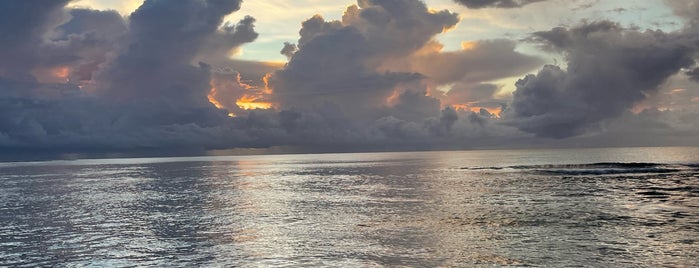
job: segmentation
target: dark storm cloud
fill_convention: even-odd
[[[474,9],[481,8],[491,7],[504,8],[512,8],[521,7],[525,5],[537,2],[545,1],[547,0],[453,0],[458,3]]]
[[[31,73],[32,69],[40,59],[37,52],[49,29],[59,23],[63,18],[63,8],[70,0],[45,1],[37,0],[8,0],[0,2],[0,37],[0,44],[2,44],[2,49],[0,49],[0,77],[3,77],[28,81],[34,80]]]
[[[103,151],[175,147],[180,148],[217,148],[232,144],[250,144],[250,138],[234,128],[226,111],[215,108],[207,99],[212,72],[218,72],[218,67],[195,63],[195,59],[205,56],[225,58],[223,54],[257,38],[253,28],[254,19],[247,17],[236,24],[227,24],[220,28],[224,16],[240,8],[240,1],[165,1],[149,0],[129,17],[127,24],[117,12],[63,8],[67,1],[0,1],[0,24],[3,49],[0,62],[0,101],[2,108],[0,119],[0,147],[10,150],[89,151]]]
[[[442,84],[457,82],[476,84],[484,80],[501,78],[516,73],[522,73],[533,68],[540,63],[539,59],[517,53],[513,42],[503,40],[481,41],[464,51],[442,52],[440,44],[435,41],[435,36],[458,23],[458,15],[447,11],[431,11],[420,1],[400,1],[379,0],[375,1],[361,1],[347,8],[341,21],[327,21],[319,14],[303,22],[297,47],[287,43],[283,50],[290,59],[286,66],[271,76],[270,85],[283,111],[277,119],[259,120],[262,126],[280,125],[286,134],[280,136],[295,146],[333,148],[337,150],[354,150],[368,146],[375,148],[434,148],[439,146],[470,143],[468,139],[454,143],[475,132],[471,130],[459,133],[454,130],[468,128],[481,129],[492,119],[490,114],[486,117],[475,115],[480,120],[476,124],[469,118],[471,112],[458,112],[444,105],[436,96],[430,96],[425,83]],[[511,56],[513,60],[508,64],[504,59]]]
[[[360,1],[358,6],[351,6],[347,8],[342,21],[326,21],[318,14],[302,23],[298,48],[284,69],[277,72],[272,76],[271,83],[278,101],[284,108],[311,108],[329,103],[336,105],[352,116],[360,114],[383,105],[396,86],[419,81],[424,75],[409,71],[394,72],[378,71],[377,67],[388,58],[406,56],[421,48],[431,41],[434,36],[455,25],[458,21],[458,16],[447,11],[429,12],[425,4],[419,1],[374,0],[376,1]]]
[[[240,8],[240,1],[184,1],[175,3],[171,1],[151,0],[146,2],[130,15],[128,44],[122,53],[103,70],[98,78],[101,85],[100,92],[103,96],[119,100],[157,100],[190,107],[205,107],[210,105],[206,97],[210,88],[209,83],[210,68],[207,64],[192,65],[192,61],[206,48],[218,52],[224,52],[256,38],[257,34],[251,31],[252,18],[246,18],[234,26],[228,25],[223,28],[223,32],[218,32],[218,27],[222,24],[224,16]]]
[[[686,73],[693,81],[698,82],[699,82],[699,68],[694,68]]]
[[[128,30],[125,22],[119,13],[115,11],[104,11],[85,9],[72,9],[68,11],[70,19],[65,23],[57,27],[56,30],[59,36],[58,40],[64,40],[69,38],[73,35],[94,35],[100,39],[114,41]]]
[[[463,146],[507,146],[527,144],[545,144],[551,140],[519,132],[524,131],[543,137],[566,137],[583,133],[591,129],[617,129],[616,133],[630,133],[657,123],[619,124],[618,118],[628,116],[628,109],[651,94],[670,76],[691,65],[694,49],[691,36],[684,32],[638,31],[607,22],[589,23],[571,29],[559,28],[535,34],[533,39],[550,51],[565,54],[568,63],[565,70],[555,66],[546,66],[536,75],[520,80],[514,102],[493,99],[498,87],[487,82],[528,71],[540,64],[542,60],[515,52],[514,42],[505,40],[479,41],[465,44],[462,51],[444,52],[433,37],[451,26],[450,13],[426,12],[423,4],[413,1],[359,1],[359,5],[348,7],[341,21],[327,21],[321,16],[314,16],[303,23],[297,48],[287,44],[284,50],[290,58],[288,65],[271,76],[271,86],[283,112],[260,111],[245,119],[245,129],[255,137],[258,144],[282,144],[315,148],[332,148],[336,150],[356,150],[360,148],[451,148]],[[442,107],[450,99],[456,103],[467,103],[488,108],[509,107],[500,115],[481,109],[474,112]],[[452,91],[443,96],[426,94],[425,82],[439,85],[452,84]],[[685,128],[673,126],[685,121],[673,120],[657,133],[666,133]],[[598,143],[612,138],[599,136]]]
[[[414,91],[407,91],[400,94],[397,99],[397,104],[389,109],[389,114],[394,117],[403,120],[417,122],[421,121],[439,114],[440,110],[440,103],[437,99],[427,96],[426,97],[426,92]]]
[[[665,33],[661,31],[641,31],[623,28],[615,23],[603,21],[592,23],[587,23],[570,29],[556,28],[549,31],[535,33],[534,37],[550,49],[562,52],[566,56],[567,70],[551,65],[546,66],[535,75],[528,75],[516,83],[517,89],[514,93],[514,99],[506,115],[507,122],[526,132],[545,137],[563,138],[581,134],[592,128],[596,128],[600,122],[606,119],[617,117],[650,94],[654,93],[663,82],[683,68],[693,65],[696,49],[683,33]]]
[[[555,146],[571,144],[576,144],[580,146],[610,146],[614,147],[623,146],[639,146],[643,147],[652,146],[698,146],[699,142],[696,138],[699,134],[699,125],[696,119],[699,114],[696,110],[668,110],[648,109],[638,113],[626,112],[618,117],[613,119],[608,120],[603,123],[605,131],[594,135],[585,135],[566,139],[549,141]]]
[[[300,37],[298,43],[298,47],[302,47],[308,43],[311,40],[318,35],[335,31],[343,27],[340,21],[332,21],[326,22],[322,16],[317,14],[301,23],[302,27],[299,33]]]
[[[68,12],[69,20],[56,28],[51,36],[51,40],[43,44],[39,52],[41,63],[35,70],[34,74],[41,81],[50,80],[50,72],[59,68],[67,68],[71,71],[66,79],[70,81],[87,81],[92,79],[92,75],[99,69],[100,65],[106,62],[110,54],[117,48],[120,41],[124,37],[128,30],[126,23],[116,11],[102,11],[83,9],[73,9]]]

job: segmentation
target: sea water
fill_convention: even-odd
[[[375,153],[80,160],[24,163],[0,163],[0,267],[56,266],[130,267],[137,266],[184,267],[471,267],[475,266],[699,267],[699,148],[634,148]]]

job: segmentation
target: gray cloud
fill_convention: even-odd
[[[524,73],[543,65],[542,59],[517,52],[515,41],[502,39],[484,40],[464,43],[465,49],[456,51],[443,51],[440,44],[431,44],[409,57],[390,60],[382,64],[385,69],[402,71],[411,70],[422,74],[432,81],[438,84],[446,84],[458,82],[465,84],[472,84],[504,78]]]
[[[414,91],[408,91],[401,93],[397,98],[397,103],[388,109],[389,115],[401,120],[416,122],[419,122],[439,114],[440,112],[440,103],[437,99],[427,96],[426,97],[426,92]]]
[[[0,30],[3,34],[0,37],[0,44],[2,44],[2,49],[0,49],[0,76],[10,78],[28,81],[34,80],[31,73],[33,68],[40,59],[38,56],[39,47],[45,38],[44,34],[53,26],[60,23],[64,19],[63,8],[70,0],[45,1],[35,0],[9,0],[0,2]]]
[[[696,82],[699,82],[699,68],[695,68],[687,72],[687,75],[691,77],[690,78]]]
[[[106,97],[117,100],[131,101],[156,100],[186,107],[205,107],[210,106],[208,99],[210,67],[204,64],[192,65],[192,61],[205,49],[211,49],[215,52],[222,52],[224,56],[227,51],[247,42],[254,40],[257,36],[251,29],[252,18],[246,18],[234,26],[226,25],[221,33],[217,28],[222,24],[224,16],[240,8],[240,1],[185,1],[175,4],[169,1],[152,0],[147,1],[130,16],[128,43],[121,54],[102,71],[98,80],[100,84],[99,93]]]
[[[468,103],[475,102],[492,99],[495,94],[499,89],[498,85],[490,84],[479,84],[472,87],[457,87],[453,88],[446,94],[449,100],[456,104],[457,103]]]
[[[56,27],[50,41],[45,42],[41,47],[39,54],[41,61],[40,66],[35,66],[34,76],[41,81],[52,80],[52,74],[56,69],[67,68],[65,80],[76,82],[92,80],[93,75],[108,59],[116,49],[128,31],[126,23],[116,11],[102,11],[82,9],[73,9],[68,12],[70,19],[65,23]]]
[[[318,14],[302,23],[298,48],[286,43],[285,50],[294,52],[287,66],[272,76],[271,83],[276,97],[282,107],[296,109],[309,109],[329,103],[337,106],[351,117],[374,117],[385,105],[401,107],[405,94],[428,85],[432,87],[453,84],[455,92],[475,88],[481,83],[524,73],[540,65],[542,61],[536,57],[525,55],[515,51],[515,43],[506,39],[469,42],[462,51],[442,51],[442,45],[433,39],[436,35],[455,25],[458,21],[458,15],[447,11],[431,12],[421,1],[359,1],[359,5],[348,7],[341,21],[326,21]],[[439,91],[427,90],[437,104],[464,104],[455,102]],[[491,92],[487,98],[489,106],[499,107],[501,103],[493,104]],[[430,116],[438,116],[437,108]],[[400,115],[392,114],[393,118],[401,119]],[[391,95],[400,97],[391,100]],[[480,96],[475,91],[473,96]]]
[[[406,56],[423,47],[446,28],[453,27],[458,21],[458,16],[447,11],[429,12],[425,4],[419,1],[400,1],[377,0],[373,1],[360,1],[358,6],[349,6],[341,21],[326,21],[318,14],[302,23],[298,48],[286,67],[273,75],[271,81],[278,102],[285,108],[305,109],[330,103],[338,106],[352,116],[356,116],[384,105],[386,100],[398,85],[414,83],[424,77],[412,71],[391,72],[377,70],[378,66],[388,58]]]
[[[570,29],[556,28],[550,31],[534,33],[535,38],[551,49],[560,51],[565,55],[568,69],[564,70],[556,66],[545,66],[537,75],[529,75],[518,81],[512,104],[506,114],[508,122],[524,131],[546,137],[563,138],[581,134],[597,126],[603,120],[616,117],[653,92],[672,75],[684,68],[694,64],[693,56],[696,50],[686,41],[686,37],[680,33],[666,33],[659,31],[640,31],[623,28],[615,23],[604,21],[584,24]]]
[[[547,0],[453,0],[458,3],[474,9],[481,8],[491,7],[504,8],[512,8],[521,7],[525,5],[537,2],[545,1]]]
[[[5,33],[1,42],[14,56],[4,56],[0,68],[0,101],[3,105],[0,121],[0,147],[8,150],[85,151],[135,150],[173,147],[184,148],[217,148],[233,144],[251,144],[251,139],[238,130],[233,129],[235,124],[226,111],[217,109],[207,99],[212,73],[219,75],[218,67],[196,63],[196,59],[223,57],[230,50],[255,39],[257,35],[252,28],[254,19],[247,17],[235,25],[227,24],[219,28],[225,15],[238,9],[240,1],[167,1],[149,0],[129,17],[128,25],[116,12],[65,8],[66,1],[2,1],[0,25]],[[241,84],[239,77],[232,80]],[[18,8],[28,12],[17,12]]]
[[[686,27],[690,30],[695,27],[699,24],[699,5],[696,1],[690,0],[664,0],[665,4],[672,8],[675,14],[683,18],[690,23]],[[697,29],[693,29],[695,31]]]
[[[280,53],[290,59],[293,55],[298,49],[296,45],[288,42],[285,42],[283,47]]]

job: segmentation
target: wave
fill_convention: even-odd
[[[468,167],[462,169],[473,170],[490,170],[494,171],[503,170],[508,171],[529,172],[546,175],[602,175],[629,174],[672,173],[686,171],[699,171],[699,164],[672,164],[650,163],[639,163],[633,162],[629,163],[617,162],[600,162],[602,163],[580,164],[560,164],[538,165],[519,165],[503,167]]]

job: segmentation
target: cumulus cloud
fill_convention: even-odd
[[[480,107],[497,108],[509,100],[495,100],[495,93],[501,88],[489,82],[496,80],[526,73],[542,65],[543,61],[537,57],[524,54],[516,51],[515,41],[501,39],[487,40],[463,42],[461,50],[453,51],[444,51],[441,44],[434,42],[429,44],[407,57],[396,59],[391,59],[384,62],[381,69],[396,71],[412,71],[417,72],[425,76],[424,82],[432,88],[447,88],[446,94],[434,89],[430,93],[435,97],[440,99],[444,104],[455,105],[465,108],[470,107],[476,109]]]
[[[313,16],[302,23],[298,44],[285,43],[281,52],[289,57],[287,66],[268,77],[272,96],[282,110],[277,122],[282,125],[289,143],[301,146],[315,146],[348,149],[369,146],[389,146],[393,148],[446,148],[439,146],[474,144],[465,136],[477,134],[499,136],[518,131],[509,127],[490,124],[498,117],[484,109],[473,112],[462,105],[456,110],[450,106],[464,100],[475,106],[481,104],[500,109],[503,104],[492,99],[498,86],[487,87],[486,82],[528,72],[541,64],[541,59],[516,52],[515,42],[503,39],[466,42],[462,50],[445,51],[436,36],[454,27],[459,21],[458,15],[450,12],[429,10],[422,1],[401,1],[375,0],[361,1],[347,8],[341,21],[326,20],[320,15]],[[434,89],[441,86],[450,88],[454,91],[447,94]],[[486,127],[499,130],[494,132],[482,131]],[[268,126],[274,125],[275,120],[266,120]]]
[[[303,107],[308,108],[328,102],[341,107],[354,115],[386,105],[395,105],[402,100],[394,98],[407,90],[428,87],[422,91],[446,104],[457,104],[435,89],[443,85],[456,91],[475,88],[481,83],[524,73],[541,65],[542,61],[538,58],[517,52],[514,41],[501,39],[465,42],[462,50],[444,51],[443,46],[434,37],[455,26],[458,21],[458,15],[447,11],[431,11],[420,1],[377,1],[361,1],[347,8],[341,21],[326,21],[321,15],[316,15],[303,22],[297,46],[287,43],[282,51],[289,51],[290,60],[287,66],[272,76],[271,85],[282,107],[294,108]],[[361,111],[352,113],[352,109]]]
[[[491,7],[502,8],[512,8],[521,7],[525,5],[537,2],[546,1],[544,0],[453,0],[458,3],[474,9],[481,8]]]
[[[241,16],[239,22],[224,22],[224,17],[240,8],[241,1],[201,0],[173,1],[149,0],[126,18],[113,11],[65,8],[67,1],[0,1],[0,29],[7,34],[0,36],[0,148],[5,152],[33,151],[92,152],[171,150],[191,152],[238,147],[289,146],[314,151],[432,149],[515,146],[551,142],[547,137],[564,138],[599,130],[598,141],[586,135],[565,140],[572,142],[599,142],[644,129],[656,134],[673,136],[673,142],[685,142],[697,131],[695,97],[689,80],[696,77],[697,36],[691,26],[677,32],[640,31],[604,21],[534,33],[530,39],[546,51],[565,55],[565,66],[543,65],[542,59],[519,52],[516,41],[503,39],[465,41],[460,49],[446,50],[437,37],[458,25],[459,15],[446,10],[434,11],[418,0],[362,0],[346,8],[341,20],[327,20],[319,14],[302,21],[297,43],[285,42],[279,52],[289,58],[287,63],[245,61],[231,58],[242,46],[257,39],[254,18]],[[521,78],[511,98],[502,96],[500,80],[539,69],[538,73]],[[472,7],[516,7],[535,1],[460,1]],[[690,25],[698,13],[689,12],[691,1],[675,7]],[[20,16],[11,11],[22,7],[32,16]],[[680,76],[682,84],[665,87]]]
[[[458,22],[458,15],[446,11],[430,12],[422,1],[396,1],[376,0],[374,1],[360,1],[358,5],[348,7],[341,21],[325,21],[322,16],[316,15],[303,22],[298,43],[298,50],[293,55],[284,69],[274,73],[270,80],[277,100],[283,107],[297,109],[311,108],[329,103],[338,106],[353,116],[368,110],[381,107],[398,86],[415,82],[423,78],[422,74],[409,70],[397,72],[376,70],[379,65],[388,58],[407,56],[429,43],[436,35],[453,26]]]
[[[606,21],[586,23],[570,29],[558,28],[534,34],[534,38],[544,44],[549,49],[562,52],[566,56],[567,66],[565,70],[557,66],[547,65],[535,75],[528,75],[517,82],[513,101],[506,115],[508,122],[524,131],[546,137],[563,138],[581,134],[595,127],[603,120],[617,117],[650,94],[654,93],[668,78],[682,69],[693,65],[696,50],[682,33],[667,33],[660,31],[641,31],[623,28],[618,24]]]
[[[63,8],[70,0],[49,1],[51,2],[32,0],[25,1],[4,1],[0,2],[0,30],[3,34],[0,37],[0,42],[3,48],[0,51],[0,74],[3,77],[27,81],[35,80],[31,73],[33,68],[40,59],[38,53],[39,47],[45,38],[44,34],[48,32],[51,28],[62,21],[64,17]]]
[[[240,1],[167,1],[151,0],[146,2],[128,18],[128,23],[116,12],[64,8],[68,1],[2,1],[0,26],[6,34],[2,35],[3,52],[0,67],[0,100],[3,104],[3,114],[0,120],[1,146],[8,149],[17,148],[48,150],[72,150],[77,151],[146,148],[158,148],[170,146],[194,147],[221,146],[235,140],[245,145],[246,139],[236,135],[237,131],[232,131],[224,137],[225,130],[233,128],[226,111],[220,110],[206,99],[211,89],[211,75],[219,69],[196,61],[202,55],[225,57],[226,52],[258,37],[252,29],[253,18],[247,17],[236,24],[222,24],[224,16],[240,8]],[[234,82],[242,83],[238,77],[233,77]]]
[[[283,47],[280,53],[290,59],[293,55],[298,49],[296,45],[288,42],[285,42]]]
[[[269,112],[253,111],[255,128],[266,130],[259,133],[276,133],[275,142],[307,147],[333,148],[340,150],[387,146],[391,148],[433,148],[450,144],[471,144],[469,140],[460,141],[466,133],[473,134],[496,118],[486,110],[474,112],[454,109],[445,100],[448,96],[433,90],[435,86],[457,84],[463,87],[454,91],[474,89],[471,101],[478,102],[481,98],[493,99],[494,89],[485,94],[474,92],[480,90],[465,85],[478,85],[484,82],[526,72],[541,64],[540,59],[516,52],[514,42],[505,40],[494,40],[471,42],[460,51],[445,51],[434,37],[455,26],[459,15],[446,11],[431,11],[420,1],[398,1],[377,0],[360,2],[347,8],[341,21],[326,20],[320,15],[313,16],[302,23],[297,44],[285,43],[281,52],[290,58],[285,67],[268,77],[273,100],[281,110],[276,117]],[[501,130],[499,135],[514,132]],[[506,57],[512,57],[508,64]]]
[[[240,1],[186,1],[175,4],[169,1],[150,0],[146,2],[130,15],[128,42],[122,53],[103,70],[98,78],[100,84],[99,93],[106,97],[118,100],[135,101],[150,100],[165,101],[184,106],[199,107],[209,106],[207,95],[210,88],[209,83],[210,67],[205,64],[192,65],[192,61],[205,49],[211,49],[215,52],[225,52],[253,39],[258,35],[250,32],[253,18],[245,18],[234,27],[229,25],[224,26],[223,31],[217,30],[223,21],[224,16],[240,8]]]
[[[127,32],[126,23],[120,15],[113,11],[101,11],[85,9],[72,9],[66,12],[67,21],[53,29],[48,40],[42,43],[37,53],[41,60],[35,65],[32,73],[39,82],[46,83],[56,83],[67,82],[79,84],[92,80],[94,73],[113,56],[121,40]]]

